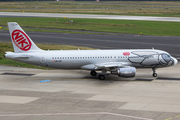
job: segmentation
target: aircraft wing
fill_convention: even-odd
[[[122,63],[118,62],[109,62],[105,63],[96,64],[94,65],[98,68],[104,68],[117,67],[122,67],[124,65]]]
[[[80,68],[88,70],[94,70],[92,69],[97,70],[104,69],[108,70],[110,68],[118,68],[128,66],[129,66],[131,65],[127,62],[105,62],[105,63],[91,64],[85,65]]]

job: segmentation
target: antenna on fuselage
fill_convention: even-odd
[[[154,50],[153,46],[152,49]]]

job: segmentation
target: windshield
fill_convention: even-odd
[[[169,62],[171,60],[171,56],[168,54],[165,53],[161,54],[162,58],[167,62]]]
[[[170,55],[166,54],[164,54],[164,57],[169,58],[170,58]]]

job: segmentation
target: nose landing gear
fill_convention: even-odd
[[[153,77],[157,77],[157,73],[153,73]]]
[[[153,77],[157,77],[156,68],[152,68],[153,72],[152,76],[153,74]]]

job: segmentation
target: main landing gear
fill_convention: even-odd
[[[96,76],[97,74],[95,70],[93,70],[89,73],[93,76]]]
[[[157,77],[156,68],[152,68],[153,72],[153,77]]]
[[[105,76],[102,74],[101,74],[97,77],[101,80],[105,80]],[[96,76],[97,74],[98,73],[94,70],[93,70],[89,73],[93,76]],[[102,71],[102,73],[106,73],[106,71]]]
[[[100,74],[98,77],[100,80],[105,80],[105,76]]]

